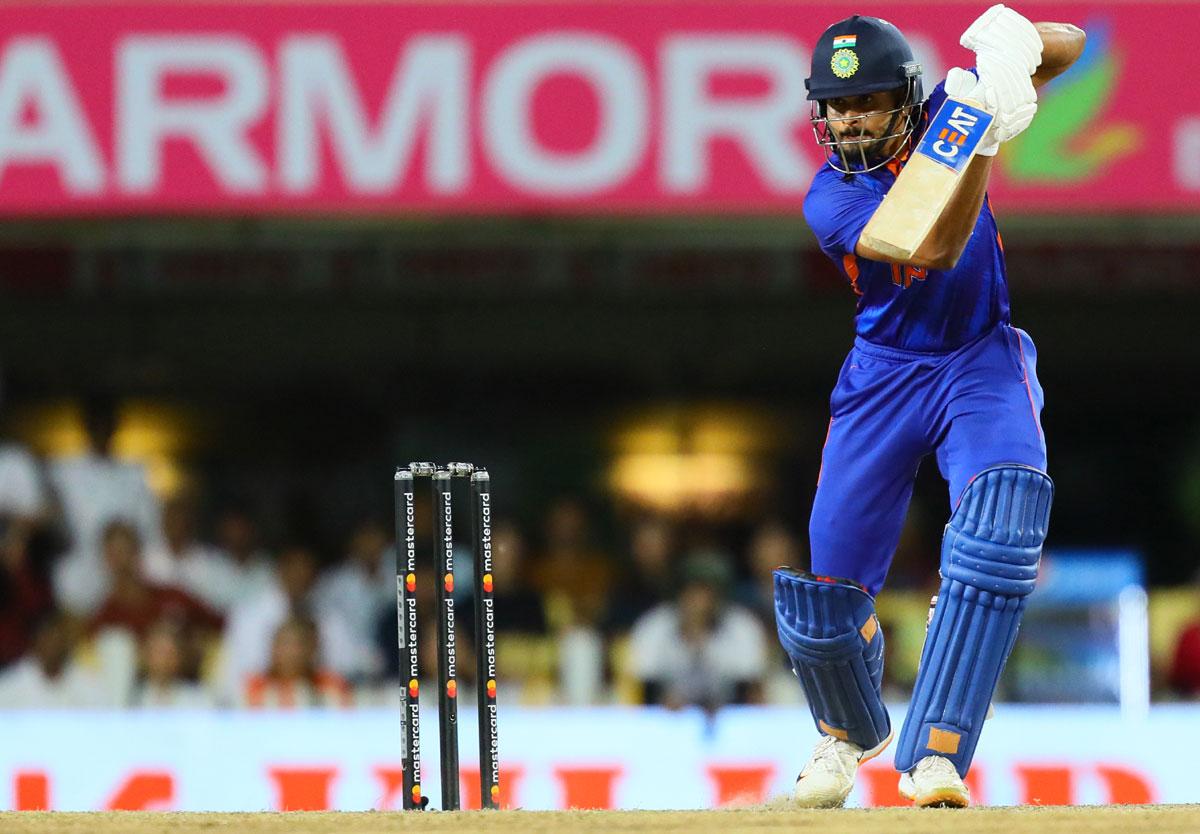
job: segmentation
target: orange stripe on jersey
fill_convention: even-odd
[[[1031,387],[1028,366],[1024,352],[1023,343],[1020,338],[1020,334],[1016,333],[1020,355],[1025,378],[1024,381],[1031,409],[1031,414],[1040,438],[1044,441],[1044,435],[1041,427],[1035,402]]]
[[[1001,235],[998,228],[998,223],[997,226],[996,239],[1002,255],[1004,251],[1004,246]],[[986,197],[986,204],[989,211],[993,215],[993,219],[995,222],[995,214],[989,194]]]
[[[886,164],[886,170],[890,171],[893,175],[898,176],[910,155],[911,145],[904,148],[897,156]]]
[[[853,291],[860,296],[863,294],[858,285],[859,273],[859,269],[855,254],[848,253],[843,256],[843,267],[850,281]]]

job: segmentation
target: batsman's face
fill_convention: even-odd
[[[888,135],[895,109],[902,104],[902,91],[890,90],[861,95],[835,98],[826,101],[826,114],[830,130],[840,144],[855,146],[873,143]],[[893,136],[883,147],[870,149],[876,153],[891,153],[902,138]]]

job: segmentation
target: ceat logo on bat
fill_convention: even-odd
[[[409,694],[411,698],[417,698],[419,694],[419,684],[417,679],[414,678],[409,681],[408,688]]]
[[[449,680],[446,685],[446,689],[448,697],[455,698],[457,693],[457,685],[455,680]]]
[[[929,125],[918,147],[917,152],[949,168],[957,173],[961,173],[993,119],[992,115],[986,111],[948,98]]]
[[[493,592],[493,576],[489,573],[483,575],[482,582],[484,591],[488,593]]]
[[[444,588],[447,593],[453,592],[454,588],[454,583],[453,574],[447,573],[444,578]]]
[[[416,579],[415,574],[409,573],[406,578],[405,582],[407,591],[411,593],[416,591]]]

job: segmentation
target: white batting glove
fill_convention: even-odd
[[[1032,82],[1032,77],[1024,73],[1023,69],[1013,66],[1009,61],[994,59],[984,54],[977,58],[978,63],[976,69],[980,82],[996,94],[995,107],[998,112],[1007,112],[1037,101],[1037,94]]]
[[[1041,63],[1043,44],[1041,37],[1036,28],[1027,18],[1000,3],[990,7],[966,29],[960,39],[961,45],[973,51],[982,58],[986,54],[999,58],[1007,58],[1020,67],[1029,75],[1033,74]]]
[[[978,79],[970,71],[953,67],[948,73],[944,86],[945,91],[950,98],[976,100],[995,115],[987,132],[976,147],[976,154],[984,156],[995,156],[1002,142],[1010,140],[1023,131],[1031,122],[1037,110],[1036,98],[1029,77],[1023,78],[1025,88],[1003,75],[999,84],[993,84],[984,78],[982,72]]]

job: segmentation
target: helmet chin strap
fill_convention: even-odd
[[[901,110],[897,110],[890,118],[887,126],[884,131],[884,136],[872,143],[863,152],[869,157],[879,154],[882,155],[886,143],[895,137],[894,131],[897,122],[900,117]],[[887,161],[896,156],[900,149],[905,143],[901,142],[893,153],[887,157]]]

